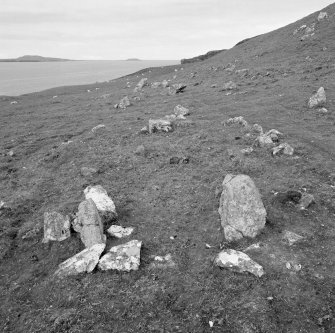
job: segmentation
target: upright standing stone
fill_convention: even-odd
[[[77,216],[74,222],[73,226],[74,230],[80,233],[81,239],[84,244],[86,248],[88,248],[96,244],[106,243],[106,237],[103,233],[103,227],[96,205],[92,199],[87,199],[79,204]]]
[[[254,183],[250,177],[246,175],[236,175],[228,174],[225,178],[222,185],[223,189],[220,200],[219,213],[221,217],[221,224],[223,228],[225,236],[228,241],[238,240],[245,236],[248,237],[255,237],[265,225],[266,219],[266,211],[262,202],[260,194]]]
[[[322,106],[326,103],[326,95],[325,91],[323,87],[320,87],[317,92],[316,94],[315,94],[311,97],[310,98],[308,103],[308,107],[311,108]]]
[[[70,237],[70,221],[68,216],[64,216],[57,212],[54,211],[50,212],[44,212],[44,237],[42,243],[46,243],[50,241],[62,241]]]

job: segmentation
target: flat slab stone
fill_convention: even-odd
[[[86,272],[88,273],[92,272],[98,263],[101,254],[105,248],[105,244],[97,244],[85,249],[79,253],[60,264],[56,272],[55,271],[55,276],[59,277],[63,277],[71,275],[75,275]]]
[[[286,230],[285,230],[283,234],[283,240],[287,242],[290,246],[304,239],[304,237],[293,232]]]
[[[125,271],[138,270],[140,263],[140,254],[142,242],[143,241],[133,240],[124,244],[112,247],[99,261],[98,267],[102,270],[107,270],[114,269],[120,271]]]
[[[242,252],[230,249],[228,249],[220,252],[215,259],[215,264],[220,267],[226,268],[236,272],[248,272],[256,276],[261,277],[264,273],[263,267],[251,259],[249,256]]]
[[[50,241],[62,241],[70,237],[70,221],[68,216],[64,216],[56,211],[50,212],[44,212],[44,237],[42,241],[43,243],[47,243]]]

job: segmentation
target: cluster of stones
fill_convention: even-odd
[[[117,216],[116,209],[114,203],[102,186],[98,185],[88,187],[84,190],[85,200],[79,204],[78,211],[75,218],[72,222],[72,226],[75,231],[80,234],[81,240],[85,247],[84,250],[60,264],[54,275],[60,277],[87,272],[92,272],[97,265],[100,270],[114,269],[124,271],[137,270],[140,264],[140,253],[142,242],[137,240],[133,240],[121,245],[111,247],[107,253],[102,255],[105,249],[107,236],[104,233],[104,227],[101,218],[102,217],[106,220],[114,220]],[[43,242],[46,243],[50,241],[62,241],[70,237],[70,228],[71,224],[68,216],[64,216],[57,212],[46,212],[44,216],[44,235]],[[128,237],[133,232],[133,228],[124,228],[113,224],[107,231],[108,234],[116,238]]]
[[[309,26],[308,26],[305,24],[294,30],[293,35],[296,35],[300,34],[301,35],[300,40],[303,41],[315,35],[316,22],[314,22]],[[326,12],[320,12],[317,18],[317,21],[320,22],[326,19],[328,19],[328,13]]]

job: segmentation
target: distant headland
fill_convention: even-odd
[[[0,59],[0,62],[59,62],[70,61],[72,60],[66,59],[56,58],[39,56],[37,55],[24,55],[24,56],[16,58],[10,59]]]
[[[142,61],[140,59],[136,58],[128,58],[130,59],[126,59],[126,61]]]

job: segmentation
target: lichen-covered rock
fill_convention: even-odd
[[[171,121],[170,120],[162,119],[149,119],[149,133],[162,132],[172,132],[173,130],[173,126]]]
[[[97,244],[85,249],[79,253],[60,264],[55,274],[56,277],[63,277],[71,275],[75,275],[86,272],[88,273],[92,272],[98,263],[101,255],[105,248],[105,244]]]
[[[283,143],[273,148],[272,153],[274,156],[280,153],[282,153],[286,155],[293,155],[294,151],[293,147],[292,147],[287,143]]]
[[[264,134],[261,134],[261,135],[257,137],[256,141],[258,145],[262,148],[268,147],[272,147],[274,144],[274,143],[271,137]]]
[[[319,22],[323,20],[328,18],[328,13],[326,12],[320,12],[317,19]]]
[[[106,237],[103,232],[103,226],[96,206],[93,200],[90,198],[79,204],[77,216],[73,223],[73,227],[75,231],[80,233],[80,237],[86,248],[88,248],[96,244],[105,243],[106,241]]]
[[[128,96],[126,96],[122,98],[119,103],[114,106],[116,108],[127,109],[125,108],[131,105],[129,98],[128,97]]]
[[[128,236],[131,235],[134,230],[135,229],[131,227],[127,227],[125,228],[121,226],[117,225],[113,225],[106,231],[112,236],[118,238],[123,238]]]
[[[189,109],[186,108],[181,105],[177,105],[174,109],[174,111],[175,115],[180,116],[186,116],[190,114],[190,113]]]
[[[64,216],[57,212],[54,211],[50,212],[44,212],[44,237],[42,243],[46,243],[50,241],[62,241],[70,237],[70,221],[68,216]]]
[[[246,127],[248,126],[248,122],[241,116],[236,117],[230,118],[225,122],[225,125],[238,124],[243,126]]]
[[[220,252],[215,259],[215,264],[220,267],[229,269],[233,271],[242,273],[243,272],[248,272],[256,276],[261,277],[264,273],[263,267],[251,259],[249,256],[242,252],[230,249],[228,249]]]
[[[116,218],[117,216],[115,205],[113,201],[108,195],[106,190],[100,185],[97,185],[93,186],[89,186],[84,190],[85,198],[88,199],[92,199],[94,202],[98,210],[102,215],[110,218],[111,219]]]
[[[112,247],[99,261],[98,267],[102,270],[106,270],[113,269],[121,271],[125,271],[138,270],[140,263],[140,254],[142,242],[137,240],[132,240],[127,243],[120,245]]]
[[[311,108],[322,106],[326,103],[326,95],[325,91],[323,87],[320,87],[317,92],[316,94],[315,94],[311,97],[310,98],[308,103],[308,107]]]
[[[135,92],[137,92],[143,89],[143,87],[147,85],[148,83],[147,84],[148,79],[146,78],[142,78],[138,83],[135,88],[134,91]]]
[[[259,191],[250,177],[246,175],[236,175],[228,174],[225,178],[222,185],[223,190],[221,195],[220,202],[219,213],[221,217],[221,224],[223,228],[226,239],[230,241],[241,239],[243,237],[255,237],[264,227],[266,220],[266,212]]]

